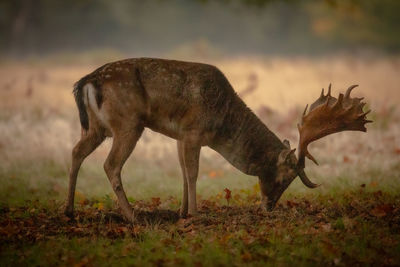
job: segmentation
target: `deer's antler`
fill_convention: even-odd
[[[318,164],[314,157],[308,152],[307,147],[310,143],[327,135],[343,131],[361,131],[366,132],[365,124],[373,121],[371,121],[366,119],[366,115],[371,111],[363,112],[363,107],[365,103],[361,102],[363,98],[351,98],[350,95],[351,91],[359,85],[353,85],[348,88],[345,94],[339,94],[338,100],[337,98],[331,96],[331,84],[329,86],[327,95],[324,95],[324,89],[322,89],[321,95],[311,106],[307,114],[308,104],[306,107],[303,114],[301,122],[298,126],[300,137],[298,149],[298,167],[303,170],[305,166],[305,157],[311,159],[314,163]]]

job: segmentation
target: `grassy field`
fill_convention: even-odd
[[[63,216],[61,210],[66,197],[71,150],[80,133],[78,114],[71,93],[73,82],[103,63],[72,63],[62,59],[35,60],[23,62],[0,62],[0,262],[2,266],[29,265],[95,266],[104,265],[192,265],[197,266],[230,265],[352,265],[400,265],[400,142],[399,77],[400,58],[337,56],[317,59],[301,58],[247,58],[223,59],[211,61],[223,71],[246,102],[281,139],[288,138],[294,147],[298,140],[296,125],[304,105],[319,96],[320,90],[332,81],[334,96],[352,84],[360,84],[354,95],[364,95],[372,111],[370,117],[375,123],[368,125],[368,133],[342,133],[331,136],[310,145],[310,149],[320,163],[320,167],[307,162],[306,171],[313,181],[323,185],[312,191],[296,180],[284,194],[275,211],[267,213],[258,208],[260,201],[257,179],[240,173],[212,150],[203,147],[201,158],[198,191],[200,215],[194,218],[180,219],[178,213],[182,188],[182,182],[174,141],[150,131],[145,132],[123,171],[123,183],[137,216],[137,223],[131,226],[122,220],[111,188],[102,166],[110,148],[111,140],[107,141],[86,160],[79,174],[76,197],[76,218],[72,221]]]

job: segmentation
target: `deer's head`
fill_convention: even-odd
[[[329,85],[328,92],[325,96],[323,88],[319,98],[312,104],[307,113],[308,104],[305,109],[301,121],[298,125],[299,135],[300,135],[298,147],[298,158],[295,154],[295,149],[291,149],[288,140],[283,141],[285,148],[280,151],[276,164],[275,173],[270,174],[274,179],[270,177],[260,177],[260,184],[263,200],[263,204],[268,210],[272,210],[280,197],[294,179],[299,176],[303,184],[310,188],[316,188],[318,185],[310,181],[305,172],[305,158],[308,158],[318,165],[318,163],[312,155],[308,152],[307,147],[310,143],[328,135],[343,131],[359,131],[366,132],[365,124],[373,121],[366,120],[366,115],[371,111],[363,112],[363,108],[366,103],[361,102],[363,98],[351,98],[350,93],[357,85],[350,86],[347,90],[345,94],[341,94],[336,98],[331,96],[331,85]]]

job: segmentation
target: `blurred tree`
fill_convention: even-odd
[[[200,40],[206,40],[210,47],[227,52],[242,53],[313,53],[362,48],[370,48],[393,52],[400,52],[400,35],[398,31],[400,24],[400,1],[394,0],[222,0],[215,1],[205,0],[156,0],[152,1],[128,0],[74,0],[64,1],[42,0],[0,0],[0,49],[3,53],[19,56],[34,53],[39,54],[60,51],[75,51],[99,48],[113,48],[130,53],[134,51],[141,54],[170,51],[185,44],[195,44]]]

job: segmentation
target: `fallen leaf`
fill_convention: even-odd
[[[338,254],[338,249],[334,247],[334,246],[331,242],[330,240],[326,239],[327,240],[322,240],[322,242],[323,246],[328,253],[334,255]]]
[[[101,211],[105,210],[104,209],[104,203],[100,202],[96,204],[96,208]]]
[[[83,206],[84,206],[89,204],[89,202],[86,198],[82,198],[79,200],[79,204]]]
[[[323,224],[321,225],[321,229],[325,232],[330,232],[332,229],[331,224],[329,223],[325,224]]]
[[[154,207],[158,207],[161,203],[160,198],[158,197],[153,197],[152,200],[152,206]]]
[[[247,251],[245,252],[241,255],[242,260],[245,261],[250,261],[252,259],[252,255],[248,252]]]
[[[228,202],[229,204],[229,200],[231,199],[231,190],[230,190],[227,188],[224,189],[225,193],[225,198]]]
[[[370,182],[369,186],[372,187],[377,187],[378,183],[374,181],[373,181],[371,182]]]
[[[384,204],[382,205],[376,206],[375,208],[370,211],[370,214],[376,217],[383,217],[391,213],[392,213],[393,209],[392,205]]]
[[[208,175],[211,179],[213,179],[223,176],[223,172],[219,170],[213,170],[209,172]]]
[[[291,208],[295,207],[299,205],[300,204],[293,201],[288,200],[287,199],[286,204],[289,208]]]
[[[224,235],[220,238],[219,239],[219,243],[222,245],[226,245],[229,240],[231,239],[231,235],[230,234],[226,234]]]

